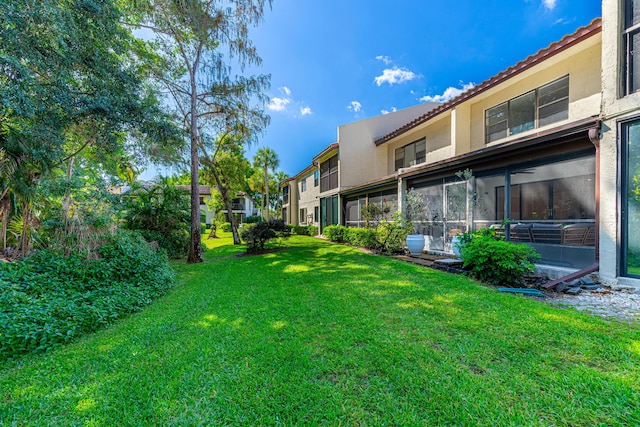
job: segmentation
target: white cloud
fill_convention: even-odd
[[[298,111],[300,116],[304,116],[313,114],[311,107],[302,103],[303,102],[296,101],[292,95],[292,92],[287,86],[277,88],[281,96],[271,98],[271,99],[267,107],[270,111],[286,113],[293,117],[298,117]]]
[[[356,101],[352,101],[348,107],[347,105],[347,108],[349,111],[357,113],[361,111],[362,107],[362,105],[360,102]]]
[[[396,66],[392,68],[384,70],[382,75],[375,77],[375,83],[379,86],[387,82],[390,85],[401,83],[415,79],[417,76],[415,73],[407,69],[402,69]]]
[[[476,85],[473,83],[469,83],[463,84],[461,81],[462,88],[448,87],[442,94],[431,96],[425,96],[419,99],[422,102],[446,102],[458,96],[464,92],[474,87]]]
[[[397,111],[396,107],[391,107],[390,111],[388,110],[384,110],[386,109],[381,110],[381,113],[384,115],[394,112],[395,112]]]
[[[381,61],[387,65],[391,63],[392,62],[390,58],[391,57],[380,55],[375,57],[377,58],[376,59],[380,61]]]
[[[273,97],[268,105],[268,109],[272,111],[276,111],[280,112],[285,110],[287,106],[291,101],[291,100],[287,98],[283,98]]]
[[[542,0],[542,3],[545,8],[551,10],[555,9],[557,0]]]

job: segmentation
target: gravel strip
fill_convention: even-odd
[[[587,312],[591,314],[609,319],[616,319],[630,323],[634,323],[640,321],[640,295],[630,290],[614,290],[606,288],[595,290],[583,290],[579,295],[554,294],[545,299],[546,302],[562,307],[573,307],[578,310]]]

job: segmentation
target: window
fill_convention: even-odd
[[[622,275],[640,278],[640,231],[640,217],[638,213],[640,209],[640,120],[622,124],[623,159],[622,192],[623,203],[622,218],[623,224],[622,229],[623,235],[622,252]]]
[[[301,192],[305,192],[306,190],[306,178],[301,181]]]
[[[304,208],[299,210],[299,223],[302,224],[306,223],[306,212],[307,212],[306,208]]]
[[[204,197],[200,196],[199,199],[199,203],[200,205],[204,205],[205,203]]]
[[[624,94],[626,95],[640,91],[640,0],[625,0],[623,40],[625,58],[623,59],[624,63]]]
[[[319,219],[319,206],[315,206],[317,207],[314,207],[314,222],[317,223]]]
[[[485,139],[487,143],[494,141],[529,130],[563,120],[568,118],[569,90],[569,76],[565,76],[557,80],[489,109],[485,113]]]
[[[319,172],[317,169],[314,173],[314,187],[317,187],[319,184]]]
[[[402,168],[410,167],[422,163],[426,162],[426,141],[423,137],[423,139],[411,143],[403,147],[401,147],[395,150],[395,169],[396,171]]]
[[[289,187],[287,184],[287,186],[283,188],[283,204],[285,205],[289,203]]]
[[[339,157],[335,156],[320,164],[320,191],[324,192],[338,187],[338,158]]]

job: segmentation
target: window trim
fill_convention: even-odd
[[[421,164],[426,162],[426,136],[400,147],[396,148],[394,151],[394,164],[395,172],[401,168],[406,168]],[[409,158],[406,151],[408,148],[413,150],[413,164],[408,165],[405,163],[405,159]],[[418,145],[424,142],[424,151],[417,151]],[[402,157],[397,156],[401,150],[402,152]],[[402,161],[402,165],[399,167],[399,161]],[[418,153],[423,153],[419,158]]]
[[[569,111],[570,89],[570,74],[565,75],[540,86],[532,90],[525,92],[506,101],[500,103],[488,108],[484,111],[485,125],[485,144],[487,144],[544,126],[559,122],[568,118]],[[531,94],[533,93],[535,105],[533,111],[534,116],[533,123],[533,127],[515,132],[513,131],[514,127],[510,124],[511,118],[511,103]],[[567,118],[556,120],[540,125],[540,109],[561,102],[566,102],[566,112]],[[567,80],[567,92],[565,96],[542,105],[540,103],[540,91],[565,79]],[[493,124],[493,129],[498,124],[505,124],[507,128],[489,134],[489,115],[491,111],[495,111],[500,108],[505,108],[505,118]],[[496,138],[490,139],[490,135],[505,132],[506,130],[506,136],[501,136]]]

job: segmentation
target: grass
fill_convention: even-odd
[[[175,264],[181,284],[146,309],[103,330],[47,354],[23,357],[0,366],[0,426],[46,426],[248,425],[408,426],[412,425],[501,426],[627,426],[640,424],[640,327],[606,320],[568,309],[561,309],[517,295],[503,294],[461,276],[431,270],[307,237],[295,236],[288,241],[289,250],[253,257],[233,257],[243,248],[232,246],[228,238],[208,242],[207,262],[196,265]]]

